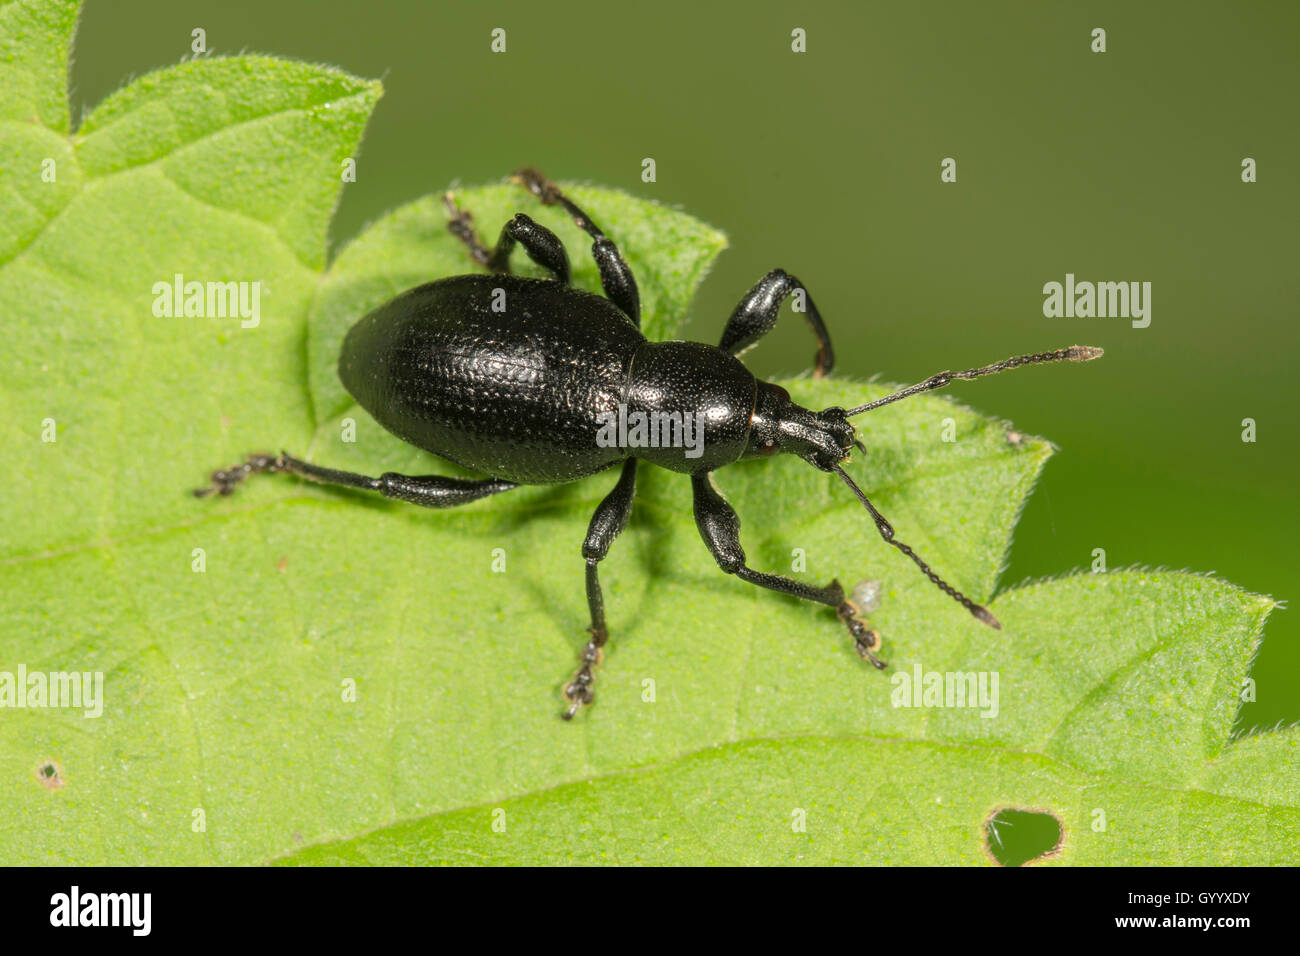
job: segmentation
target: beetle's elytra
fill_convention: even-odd
[[[212,484],[195,495],[229,494],[248,474],[285,471],[316,482],[362,488],[425,507],[452,507],[528,484],[566,482],[619,466],[618,482],[597,508],[582,546],[591,624],[579,668],[564,689],[567,719],[593,700],[594,670],[609,635],[597,567],[629,518],[640,460],[692,476],[695,519],[703,540],[723,571],[759,586],[831,606],[853,636],[858,653],[881,669],[879,634],[867,626],[837,580],[821,588],[749,568],[739,537],[739,518],[710,481],[710,472],[743,458],[787,452],[842,478],[866,508],[884,540],[911,558],[931,581],[985,624],[1000,627],[993,615],[947,583],[905,543],[841,467],[855,446],[864,452],[849,418],[921,392],[1032,363],[1091,360],[1103,354],[1100,348],[1080,346],[1011,358],[982,368],[942,373],[883,398],[847,410],[834,406],[817,412],[797,405],[782,387],[757,380],[736,357],[774,327],[783,300],[802,289],[806,316],[818,345],[813,374],[823,376],[833,368],[833,351],[822,317],[800,280],[779,269],[766,274],[736,306],[717,347],[695,342],[650,342],[641,334],[637,281],[614,243],[558,188],[534,170],[522,170],[513,178],[547,205],[558,205],[591,237],[605,297],[570,287],[567,252],[555,234],[521,212],[506,223],[493,250],[480,243],[471,216],[446,195],[450,231],[465,243],[473,260],[491,272],[446,278],[410,290],[359,319],[345,338],[337,369],[346,389],[381,425],[408,443],[482,474],[482,480],[386,473],[377,478],[315,466],[284,453],[251,455],[242,465],[212,473]],[[614,420],[649,422],[678,439],[697,427],[700,441],[608,442]],[[554,278],[534,279],[509,275],[509,257],[516,243]]]

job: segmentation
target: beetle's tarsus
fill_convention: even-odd
[[[594,700],[593,686],[595,678],[592,668],[600,663],[602,656],[600,644],[605,643],[602,638],[598,644],[595,628],[590,628],[594,638],[587,643],[580,657],[582,664],[575,673],[573,679],[564,687],[563,696],[572,704],[562,716],[566,720],[571,720],[580,708],[591,705]]]
[[[535,196],[544,204],[549,205],[555,203],[559,194],[558,188],[539,171],[529,166],[515,171],[510,178],[512,182],[523,187]]]
[[[220,469],[211,473],[211,484],[204,488],[194,489],[193,493],[195,497],[204,498],[212,495],[229,496],[250,475],[260,473],[275,473],[285,469],[287,455],[276,456],[263,453],[248,455],[245,462],[226,469]]]
[[[858,606],[846,598],[837,608],[837,615],[846,625],[855,642],[855,650],[861,658],[868,661],[877,669],[883,670],[888,666],[886,662],[877,657],[874,652],[881,646],[881,637],[878,631],[868,627],[861,618],[862,613]]]
[[[443,204],[449,218],[447,225],[448,231],[466,246],[473,261],[480,265],[489,266],[492,255],[480,239],[474,224],[472,213],[459,207],[451,190],[443,194]]]

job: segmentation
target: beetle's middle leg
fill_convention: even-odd
[[[739,539],[740,520],[735,511],[713,485],[708,472],[692,476],[695,519],[702,538],[722,570],[761,587],[833,607],[854,638],[857,653],[880,670],[887,665],[873,653],[880,647],[880,634],[867,627],[860,618],[860,609],[847,599],[841,585],[835,580],[825,587],[815,587],[778,575],[756,571],[747,566],[745,553]]]
[[[510,270],[509,257],[517,243],[523,246],[529,257],[536,263],[551,272],[556,281],[567,285],[570,280],[570,266],[565,247],[554,233],[525,214],[519,213],[505,224],[494,249],[490,251],[483,245],[474,226],[472,214],[458,207],[451,192],[444,193],[444,205],[449,215],[448,230],[466,245],[473,260],[493,272],[508,274]]]
[[[315,482],[377,491],[386,497],[432,508],[453,507],[516,488],[516,483],[495,479],[461,479],[435,475],[409,476],[396,473],[385,473],[377,478],[322,467],[298,460],[282,452],[279,456],[264,454],[251,455],[240,465],[214,472],[210,487],[195,490],[196,497],[205,497],[215,494],[227,496],[251,474],[287,472]]]
[[[599,229],[589,215],[574,203],[553,183],[536,170],[525,168],[513,174],[512,179],[548,205],[558,205],[568,213],[578,227],[584,230],[593,239],[592,254],[598,268],[604,293],[631,321],[636,327],[640,329],[640,305],[638,288],[633,274],[614,242]]]
[[[600,662],[603,646],[608,638],[602,590],[599,582],[597,565],[607,554],[614,540],[626,526],[634,499],[637,459],[631,458],[624,463],[619,481],[614,488],[602,501],[593,515],[582,550],[586,563],[586,588],[591,618],[590,639],[581,654],[581,665],[564,689],[564,695],[571,705],[563,715],[566,720],[572,719],[577,710],[593,701],[594,666]]]

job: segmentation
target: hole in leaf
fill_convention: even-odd
[[[1062,841],[1062,827],[1057,817],[1047,812],[1008,808],[995,812],[986,823],[986,841],[990,854],[1003,866],[1017,867],[1033,860],[1048,856],[1058,850]]]
[[[36,775],[39,783],[48,790],[56,790],[64,785],[59,766],[54,761],[44,761],[36,767]]]

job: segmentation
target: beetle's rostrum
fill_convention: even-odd
[[[988,366],[934,375],[923,382],[853,408],[804,409],[783,387],[757,380],[736,357],[774,327],[782,302],[798,290],[817,346],[813,375],[826,376],[833,366],[833,349],[819,311],[801,281],[778,268],[764,276],[736,306],[716,347],[696,342],[647,340],[640,332],[640,302],[635,278],[615,244],[558,188],[534,170],[521,170],[513,178],[547,205],[558,205],[590,236],[604,297],[571,287],[567,251],[553,232],[521,212],[506,223],[492,251],[480,243],[470,214],[445,195],[449,230],[467,246],[471,258],[490,272],[439,279],[408,291],[365,315],[347,333],[337,367],[346,390],[385,428],[404,441],[485,476],[482,480],[386,473],[374,478],[304,462],[285,453],[252,455],[241,465],[212,473],[212,484],[195,495],[228,494],[251,473],[287,472],[316,482],[372,490],[391,498],[435,508],[456,506],[529,484],[568,482],[619,466],[619,480],[595,511],[582,547],[591,625],[578,670],[564,688],[566,720],[594,699],[593,684],[608,632],[598,566],[630,516],[639,461],[691,476],[698,531],[721,569],[757,586],[831,606],[852,635],[858,653],[879,669],[887,666],[876,654],[882,640],[836,579],[821,588],[750,568],[739,538],[739,518],[711,481],[711,472],[744,458],[790,453],[842,479],[866,508],[883,539],[913,560],[930,581],[988,626],[1001,627],[990,612],[950,585],[909,547],[841,466],[854,448],[866,452],[849,419],[912,395],[1027,364],[1094,359],[1102,349],[1083,346],[1015,357]],[[702,442],[607,440],[611,415],[619,421],[699,423]],[[511,276],[510,254],[517,243],[552,279]]]

